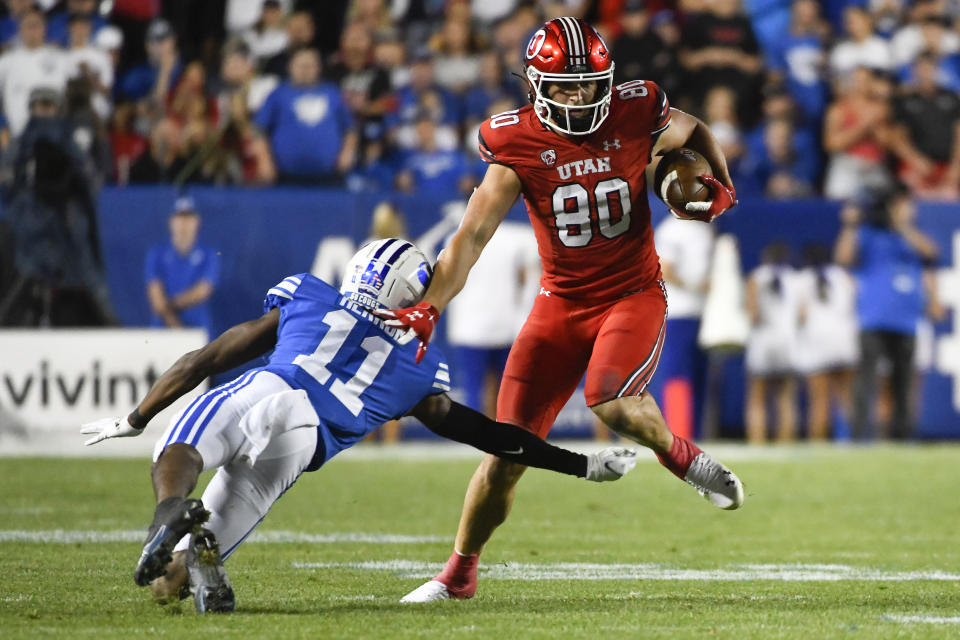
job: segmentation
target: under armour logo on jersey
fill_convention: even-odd
[[[541,286],[539,293],[539,295],[543,295],[547,297],[551,296],[551,292],[542,287]]]
[[[556,163],[557,155],[555,149],[549,149],[541,152],[540,157],[543,163],[548,166],[552,166]]]
[[[616,149],[621,149],[621,144],[619,139],[614,139],[611,143],[611,141],[604,140],[602,143],[605,151],[609,151],[611,148]]]

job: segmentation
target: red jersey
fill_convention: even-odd
[[[650,287],[661,278],[659,260],[655,250],[644,174],[656,137],[670,125],[670,107],[665,94],[655,83],[635,80],[613,88],[609,114],[599,129],[587,136],[566,137],[547,128],[538,119],[531,106],[493,116],[480,127],[479,140],[480,153],[487,162],[507,165],[519,175],[528,213],[537,238],[543,270],[542,287],[560,296],[591,301],[609,300]]]

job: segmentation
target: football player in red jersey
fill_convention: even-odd
[[[546,22],[532,37],[525,51],[525,73],[533,105],[493,116],[480,126],[479,151],[489,165],[482,182],[471,198],[461,226],[439,258],[430,288],[418,306],[382,312],[394,326],[408,327],[425,351],[438,314],[460,290],[480,253],[519,195],[523,195],[538,242],[543,268],[541,292],[509,355],[498,399],[498,419],[546,436],[555,418],[586,372],[585,398],[594,413],[614,431],[652,449],[666,468],[691,484],[719,508],[737,509],[744,500],[740,479],[692,443],[670,432],[652,396],[645,389],[655,371],[663,343],[667,305],[651,227],[644,172],[651,158],[676,147],[691,147],[706,156],[716,176],[701,176],[711,191],[711,201],[687,204],[688,212],[711,220],[735,203],[735,192],[720,147],[702,121],[670,107],[665,93],[654,83],[636,80],[613,87],[614,65],[603,39],[583,20],[563,17]],[[402,599],[407,603],[470,597],[475,593],[478,556],[485,543],[509,513],[515,485],[526,468],[490,455],[481,463],[468,488],[453,552],[443,572]]]

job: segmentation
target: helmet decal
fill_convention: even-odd
[[[377,261],[371,260],[361,277],[360,281],[361,287],[367,289],[367,293],[375,296],[383,286],[383,281],[380,268],[381,264]]]
[[[425,292],[432,274],[432,267],[424,254],[410,242],[397,238],[388,238],[370,243],[360,248],[346,267],[340,289],[342,295],[369,308],[395,308],[418,303]]]
[[[534,33],[530,40],[526,49],[526,59],[533,59],[541,50],[546,40],[546,32],[541,28]]]

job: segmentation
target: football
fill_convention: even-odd
[[[654,184],[657,194],[678,218],[696,220],[709,220],[706,213],[687,213],[684,206],[689,202],[706,201],[710,199],[710,190],[698,177],[703,174],[713,175],[711,167],[703,155],[689,148],[679,148],[668,151],[661,159],[655,171]]]

